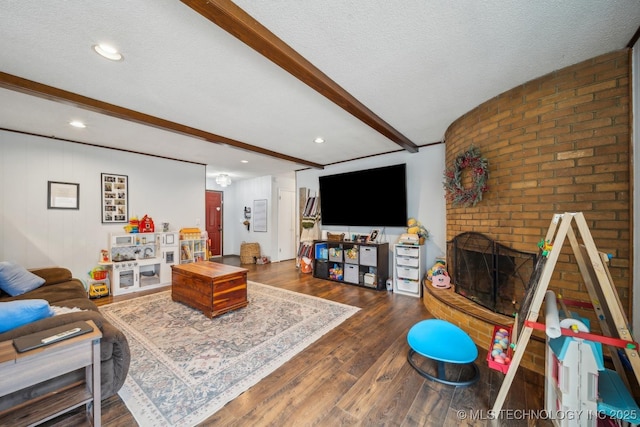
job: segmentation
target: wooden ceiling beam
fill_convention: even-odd
[[[2,72],[0,72],[0,87],[45,99],[69,105],[120,119],[191,137],[213,143],[227,145],[236,148],[284,160],[318,169],[324,169],[323,165],[286,155],[242,142],[153,116],[94,99]]]
[[[419,150],[418,146],[382,119],[274,34],[230,0],[180,0],[185,4],[204,17],[226,31],[300,80],[375,130],[413,154]]]

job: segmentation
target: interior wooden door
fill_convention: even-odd
[[[205,204],[206,202],[206,229],[209,239],[209,248],[213,257],[222,256],[222,239],[223,235],[222,224],[222,204],[223,193],[218,191],[206,191]]]

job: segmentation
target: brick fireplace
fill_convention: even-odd
[[[613,256],[609,269],[627,316],[632,319],[631,288],[630,116],[630,49],[624,49],[590,59],[522,84],[483,103],[453,122],[445,133],[446,167],[451,165],[455,157],[474,145],[488,161],[488,190],[477,205],[468,207],[455,206],[448,200],[446,207],[446,240],[466,232],[478,232],[515,250],[526,252],[537,252],[537,244],[544,237],[554,213],[583,212],[598,248]],[[447,319],[465,329],[480,347],[488,347],[493,324],[509,324],[512,320],[506,316],[502,317],[450,290],[437,290],[426,282],[424,303],[435,316]],[[560,256],[549,287],[562,293],[568,299],[590,301],[578,268],[568,249],[564,249]],[[544,368],[544,345],[539,352],[535,342],[530,342],[520,365],[541,372]],[[471,184],[471,175],[463,173],[462,182],[465,187]],[[593,313],[580,313],[591,318]]]
[[[441,289],[433,287],[428,280],[424,280],[425,305],[436,317],[450,321],[467,331],[478,346],[487,349],[493,341],[492,335],[494,326],[512,327],[514,320],[514,314],[520,311],[520,304],[528,288],[531,275],[535,268],[537,253],[527,253],[510,249],[480,233],[472,232],[465,232],[453,238],[447,245],[447,269],[455,286],[450,289]],[[544,336],[538,334],[530,344],[529,353],[544,357]],[[522,362],[523,366],[543,374],[544,363],[537,367],[534,357]]]
[[[447,265],[449,273],[455,286],[455,292],[493,312],[512,317],[519,309],[519,303],[523,298],[528,288],[530,277],[534,269],[536,260],[536,254],[514,250],[491,239],[483,234],[474,232],[465,232],[454,237],[447,245]]]

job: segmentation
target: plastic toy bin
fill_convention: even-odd
[[[510,345],[512,334],[512,327],[494,326],[493,332],[491,336],[491,340],[488,346],[487,358],[488,366],[492,369],[499,371],[506,375],[513,355],[513,350],[509,344],[505,353],[510,360],[505,363],[500,363],[495,360],[492,355],[493,348],[495,343],[494,341],[497,333],[500,329],[504,329],[508,331],[508,340]]]
[[[328,245],[325,243],[319,243],[315,244],[315,259],[322,260],[327,260],[328,258]]]

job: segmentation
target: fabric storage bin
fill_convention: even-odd
[[[359,269],[358,265],[352,264],[345,264],[344,269],[344,281],[349,283],[358,284],[359,284]]]
[[[330,247],[329,250],[329,260],[332,261],[342,262],[343,251],[341,247]]]
[[[377,247],[373,246],[360,246],[360,265],[371,266],[377,266]]]
[[[353,246],[348,248],[344,248],[344,261],[345,263],[354,264],[358,264],[359,259],[359,255],[358,246]]]
[[[327,279],[329,276],[328,268],[329,269],[327,261],[320,260],[316,260],[315,265],[314,276],[320,278]]]
[[[377,284],[376,283],[376,275],[373,273],[365,273],[363,277],[364,281],[363,282],[364,286],[374,288],[376,288]]]

